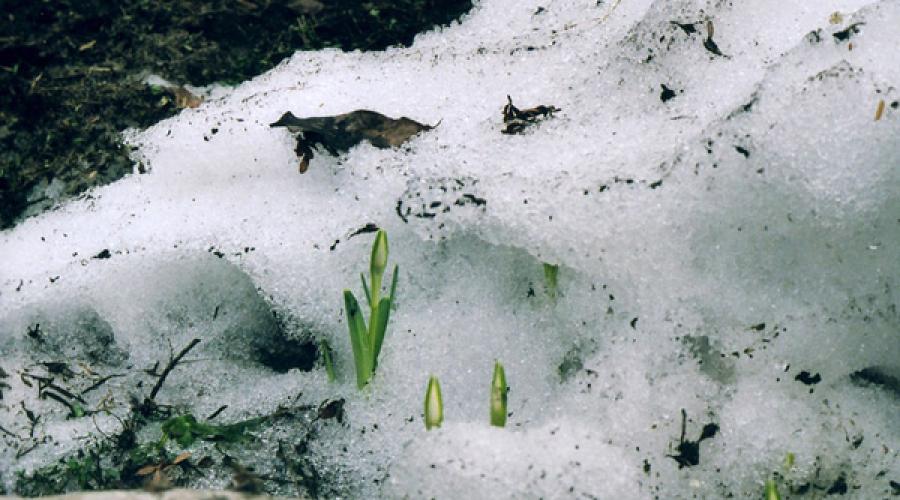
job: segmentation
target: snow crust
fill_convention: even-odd
[[[228,403],[227,419],[248,418],[291,400],[346,399],[346,425],[324,425],[309,451],[329,482],[328,494],[359,498],[617,498],[758,497],[773,473],[799,497],[821,495],[843,479],[855,499],[889,496],[889,480],[900,481],[900,428],[897,379],[900,371],[900,124],[898,0],[834,0],[811,2],[484,0],[458,25],[419,36],[412,47],[378,53],[304,52],[223,96],[128,137],[148,173],[133,175],[0,234],[0,366],[10,372],[54,356],[75,360],[88,354],[62,340],[49,352],[30,348],[24,332],[37,321],[64,340],[100,331],[104,363],[143,369],[195,336],[205,339],[197,358],[165,385],[166,400],[201,414]],[[374,381],[365,392],[357,392],[340,291],[351,287],[360,297],[358,274],[367,269],[371,235],[348,236],[370,222],[388,230],[392,262],[401,264],[398,300]],[[287,110],[300,117],[338,114],[365,108],[438,126],[398,149],[379,150],[364,143],[337,159],[322,153],[301,176],[289,133],[267,126]],[[272,310],[294,338],[326,339],[334,349],[339,381],[329,385],[323,368],[277,374],[247,354],[272,328]],[[0,435],[0,477],[10,485],[16,470],[31,468],[79,447],[74,435],[97,432],[90,419],[69,420],[53,401],[31,401],[52,416],[40,428],[54,440],[19,460],[13,438]],[[551,104],[563,110],[520,135],[501,135],[500,111],[509,94],[519,108]],[[511,416],[505,430],[488,427],[488,396],[494,359],[506,364]],[[425,432],[420,408],[429,373],[441,378],[446,424],[438,431]],[[16,383],[0,403],[0,426],[25,434],[23,408],[8,403],[34,397],[30,389]],[[716,435],[700,442],[699,464],[678,467],[683,409],[688,439],[696,439],[706,423],[719,426]],[[544,291],[542,263],[559,264],[559,295],[555,300]],[[882,374],[887,383],[859,382],[865,369]],[[113,400],[125,405],[130,387],[114,386]],[[271,451],[260,448],[259,468],[272,462]],[[792,469],[781,466],[788,452],[797,456]],[[709,50],[709,23],[720,56]],[[801,371],[822,379],[807,385]],[[663,102],[661,84],[675,92]],[[92,259],[107,248],[110,259]]]

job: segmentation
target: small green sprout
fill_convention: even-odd
[[[782,500],[778,491],[776,483],[774,479],[768,479],[765,484],[765,500]]]
[[[544,278],[545,284],[545,290],[548,296],[554,299],[557,297],[558,291],[558,276],[559,266],[547,263],[543,263]]]
[[[791,452],[788,452],[785,457],[783,464],[784,469],[788,471],[792,469],[795,461],[795,454]]]
[[[443,421],[443,409],[440,385],[437,377],[433,376],[429,378],[424,401],[424,409],[425,423],[426,431],[436,427],[440,427]]]
[[[330,347],[327,341],[321,339],[320,344],[320,351],[322,355],[329,383],[330,382],[334,382],[336,378]]]
[[[507,419],[507,396],[508,388],[506,382],[505,371],[503,365],[498,361],[495,362],[493,377],[491,386],[490,409],[490,419],[491,425],[499,427],[504,427]]]
[[[398,274],[398,266],[394,266],[389,296],[381,297],[382,281],[388,258],[388,243],[385,231],[379,229],[373,244],[370,268],[370,282],[366,282],[365,276],[361,274],[362,285],[370,310],[369,321],[367,325],[355,296],[350,290],[344,290],[344,299],[357,375],[357,384],[360,389],[364,388],[374,374],[386,331],[391,308],[394,301]]]

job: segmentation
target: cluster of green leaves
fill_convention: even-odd
[[[398,275],[398,266],[394,265],[389,295],[381,296],[382,284],[388,258],[388,245],[387,236],[384,230],[379,229],[374,240],[370,260],[370,281],[361,273],[360,278],[370,311],[368,324],[353,293],[346,288],[343,293],[348,324],[355,364],[358,388],[362,390],[368,383],[374,374],[384,339],[392,305],[395,298]],[[507,419],[507,397],[508,389],[504,368],[500,362],[496,361],[490,390],[490,421],[493,426],[504,427]],[[425,424],[427,429],[438,427],[443,423],[443,405],[439,380],[434,376],[430,376],[427,386],[424,403]],[[327,343],[322,342],[322,349],[325,366],[330,380],[334,380],[334,370]],[[544,265],[545,276],[552,285],[555,295],[557,266]]]
[[[382,347],[393,301],[395,296],[398,274],[398,266],[394,266],[389,295],[381,297],[382,283],[388,257],[388,245],[386,233],[379,229],[373,244],[370,266],[370,283],[366,282],[365,276],[361,273],[361,281],[370,310],[368,325],[356,298],[350,290],[344,289],[344,300],[356,370],[358,389],[365,387],[374,374],[377,367],[378,357]]]
[[[148,465],[173,463],[177,455],[166,447],[166,442],[173,441],[183,448],[191,446],[198,440],[235,443],[247,436],[247,432],[264,421],[265,416],[231,424],[217,425],[199,422],[191,413],[173,417],[163,422],[161,427],[162,435],[158,440],[138,444],[134,442],[130,448],[120,448],[114,440],[103,440],[58,461],[38,469],[29,475],[20,471],[17,475],[15,493],[25,496],[43,496],[81,490],[102,490],[140,487],[141,479],[135,472]]]
[[[173,457],[160,441],[145,443],[126,450],[117,449],[111,441],[103,441],[36,470],[27,476],[23,471],[18,471],[14,490],[17,494],[28,497],[60,494],[72,491],[101,490],[132,488],[140,486],[140,479],[134,474],[142,465],[160,463]]]

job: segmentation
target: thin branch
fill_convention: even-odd
[[[151,391],[148,399],[153,402],[156,396],[169,374],[186,354],[202,340],[195,338],[180,352],[173,358],[169,362],[159,377],[159,378]]]
[[[83,398],[60,386],[54,383],[54,379],[51,377],[46,377],[23,373],[22,378],[27,377],[38,382],[39,384],[39,395],[45,393],[47,389],[52,389],[58,392],[62,395],[70,399],[74,399],[85,405],[86,402]]]
[[[16,434],[8,430],[1,426],[0,427],[0,432],[1,432],[11,437],[13,437],[21,440],[24,438],[22,438]]]
[[[113,378],[122,377],[126,376],[123,374],[114,374],[105,376],[100,379],[86,389],[82,390],[80,394],[83,395],[91,391],[96,389],[108,381]]]
[[[61,395],[54,392],[44,391],[43,394],[48,397],[66,406],[69,410],[72,416],[79,416],[79,412],[73,404],[67,400]],[[86,413],[85,410],[81,410],[82,413]]]

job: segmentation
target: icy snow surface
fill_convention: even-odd
[[[893,0],[752,1],[650,0],[485,0],[458,25],[420,36],[412,47],[379,53],[303,52],[225,96],[128,137],[147,169],[0,234],[0,366],[10,374],[0,409],[0,424],[19,438],[0,433],[0,477],[12,488],[16,470],[30,470],[85,445],[81,436],[115,428],[117,420],[104,416],[66,420],[67,409],[22,384],[17,373],[39,361],[87,361],[102,374],[144,370],[196,337],[204,340],[166,382],[159,399],[200,416],[228,403],[223,422],[270,413],[280,404],[346,398],[346,419],[321,422],[307,452],[323,480],[319,494],[364,498],[615,498],[758,497],[770,476],[793,497],[816,497],[845,488],[853,498],[885,498],[900,479],[900,316],[900,29],[900,2]],[[372,234],[347,237],[370,222],[388,230],[392,262],[400,263],[399,299],[374,381],[366,391],[357,392],[341,294],[346,287],[360,295],[358,273],[367,269]],[[320,153],[300,176],[289,132],[267,126],[287,110],[298,116],[332,115],[365,108],[440,126],[391,151],[361,144],[338,158]],[[339,381],[329,385],[321,362],[311,371],[275,372],[258,362],[249,346],[265,342],[276,321],[296,339],[325,339],[334,347]],[[503,135],[500,112],[509,93],[519,108],[551,104],[563,110],[519,135]],[[488,427],[489,380],[495,358],[506,365],[511,416],[505,430]],[[420,408],[429,373],[441,378],[445,427],[426,433]],[[90,394],[89,405],[125,409],[135,381],[126,377]],[[260,436],[256,470],[275,474],[274,442],[298,439],[285,428],[280,436]],[[33,433],[47,439],[20,459],[15,454],[32,442],[21,402],[43,414]],[[719,428],[700,442],[698,464],[676,461],[709,423]],[[558,298],[544,293],[543,262],[560,265]],[[42,342],[25,333],[39,322]],[[283,484],[270,487],[285,495],[299,491]],[[684,409],[688,444],[680,445]],[[792,468],[782,465],[789,451],[797,457]],[[92,259],[106,248],[111,258]]]

